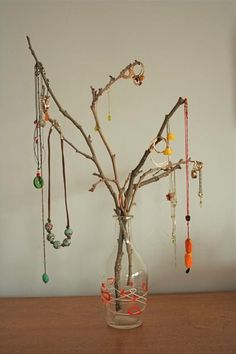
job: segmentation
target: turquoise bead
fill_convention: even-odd
[[[67,237],[71,237],[73,233],[73,230],[70,228],[66,228],[64,232],[64,233]]]
[[[55,249],[59,249],[61,246],[61,242],[57,240],[53,242],[53,246]]]
[[[53,241],[54,243],[55,235],[50,233],[49,233],[47,236],[47,240],[52,243]]]
[[[49,277],[45,272],[42,276],[42,279],[45,284],[48,283],[49,279]]]

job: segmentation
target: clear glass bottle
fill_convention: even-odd
[[[133,245],[132,239],[131,224],[132,216],[125,216],[120,217],[116,217],[116,233],[117,239],[116,244],[106,264],[106,271],[101,286],[101,297],[104,304],[106,321],[108,325],[115,328],[124,329],[134,328],[140,326],[143,321],[143,314],[147,303],[148,283],[147,269],[145,265]]]

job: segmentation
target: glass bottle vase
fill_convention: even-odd
[[[116,244],[107,262],[105,274],[102,281],[101,288],[101,297],[104,305],[106,322],[110,326],[115,328],[124,329],[134,328],[140,326],[143,321],[143,314],[147,303],[148,283],[147,270],[145,265],[133,245],[132,237],[131,224],[132,216],[121,216],[116,218]]]

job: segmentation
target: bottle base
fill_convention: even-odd
[[[114,315],[111,321],[107,321],[107,325],[110,327],[118,329],[133,329],[138,327],[142,325],[143,323],[142,319],[130,316],[125,316],[121,314],[117,314],[115,315]]]

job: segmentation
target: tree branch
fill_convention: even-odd
[[[128,187],[125,193],[125,209],[129,208],[130,201],[132,197],[132,194],[134,186],[134,181],[139,172],[141,168],[144,164],[147,158],[151,152],[153,144],[154,144],[157,145],[162,139],[162,134],[169,120],[180,106],[185,102],[185,99],[184,99],[180,97],[175,105],[170,112],[166,115],[161,127],[154,141],[154,142],[144,153],[141,159],[136,167],[132,170],[130,178]]]
[[[122,189],[120,185],[117,170],[115,157],[116,157],[109,145],[102,131],[97,112],[97,104],[99,99],[103,94],[104,93],[110,89],[112,85],[114,85],[118,80],[126,78],[134,78],[134,69],[136,65],[144,67],[142,63],[136,60],[132,63],[131,63],[124,68],[116,77],[114,77],[110,75],[110,79],[108,83],[106,84],[104,88],[100,88],[96,90],[92,87],[91,86],[92,98],[92,102],[90,107],[92,111],[95,121],[96,125],[96,129],[100,135],[101,139],[104,144],[107,151],[111,159],[114,176],[115,182],[118,190],[119,196],[123,195],[122,194]],[[130,75],[126,75],[127,72],[131,73]],[[121,209],[122,207],[121,202],[120,204]],[[121,201],[122,198],[120,197],[120,201]]]
[[[146,180],[142,181],[141,182],[138,187],[139,188],[140,188],[146,185],[159,181],[161,178],[166,177],[172,172],[177,169],[181,169],[181,165],[185,164],[186,162],[185,160],[181,159],[180,159],[178,163],[172,164],[161,170],[164,170],[164,172],[160,174],[154,176]]]

